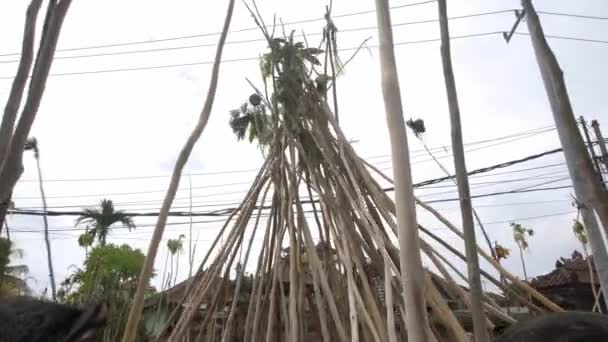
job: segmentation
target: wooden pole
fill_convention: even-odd
[[[547,42],[537,14],[530,0],[522,0],[522,4],[527,14],[527,24],[537,61],[551,107],[557,129],[576,196],[581,205],[581,214],[583,221],[589,232],[589,239],[601,284],[604,289],[608,289],[608,255],[602,234],[595,215],[594,209],[603,225],[605,230],[608,229],[608,201],[604,201],[606,197],[598,183],[598,178],[594,176],[592,164],[577,126],[570,102],[562,72],[556,58]],[[604,295],[604,299],[608,305],[608,296]]]
[[[459,196],[467,261],[468,278],[471,294],[471,309],[475,341],[480,342],[488,342],[489,338],[482,301],[482,290],[476,238],[472,212],[472,207],[463,145],[461,121],[454,74],[452,68],[446,0],[438,0],[439,19],[441,38],[441,52],[444,76],[449,107],[450,115],[452,142],[456,177]]]
[[[592,120],[591,125],[594,130],[594,133],[599,145],[601,153],[602,153],[600,157],[602,161],[605,165],[608,170],[608,151],[606,147],[606,144],[600,129],[599,124],[596,120]]]
[[[594,148],[588,130],[586,123],[583,116],[580,116],[579,118],[588,147],[589,152],[590,152],[593,164],[595,167],[596,174],[599,179],[602,189],[606,189],[601,171],[600,165]]]
[[[380,48],[380,54],[382,86],[387,122],[391,144],[393,168],[395,184],[395,203],[398,228],[398,237],[400,249],[400,255],[401,275],[404,301],[407,313],[406,322],[408,341],[414,341],[425,342],[431,340],[424,293],[424,274],[422,266],[412,181],[408,142],[405,127],[397,69],[393,47],[392,28],[388,0],[375,0]]]
[[[144,263],[136,292],[134,296],[132,304],[122,340],[124,342],[132,342],[135,340],[137,329],[140,323],[144,301],[144,293],[147,287],[152,274],[154,262],[166,223],[169,211],[171,207],[177,191],[181,177],[181,173],[196,143],[207,125],[215,97],[218,81],[222,54],[224,45],[232,17],[235,0],[229,0],[229,3],[212,70],[210,83],[205,103],[201,112],[197,123],[183,147],[176,161],[169,186],[162,205]]]

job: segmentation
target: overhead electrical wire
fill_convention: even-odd
[[[160,43],[172,41],[214,36],[219,36],[221,32],[206,33],[171,37],[155,39],[105,44],[68,48],[63,48],[57,49],[57,52],[61,52],[87,50],[138,45]],[[574,14],[559,12],[537,10],[537,13],[546,15],[561,16],[584,19],[606,20],[608,17],[604,17]],[[502,10],[450,17],[448,20],[452,20],[507,13],[515,11],[515,9],[506,9]],[[332,19],[362,15],[375,13],[375,9],[332,15]],[[429,4],[437,1],[433,0],[392,6],[389,8],[393,10]],[[325,18],[314,18],[295,21],[289,21],[282,24],[286,25],[291,25],[321,21],[325,21]],[[239,33],[251,31],[259,31],[259,26],[251,27],[233,30],[228,33]],[[437,22],[437,18],[415,22],[398,24],[392,26],[397,26]],[[15,52],[11,53],[1,53],[0,57],[15,56],[19,56],[21,52]],[[377,29],[374,26],[358,29]],[[341,29],[340,32],[348,32],[350,29]],[[216,46],[210,44],[205,46]],[[233,42],[226,42],[227,45]],[[271,28],[271,26],[266,27]]]
[[[69,72],[55,73],[48,74],[51,77],[71,76],[86,75],[101,74],[138,71],[163,69],[194,66],[214,64],[214,61],[203,61],[199,62],[179,63],[137,67],[119,68]],[[551,35],[545,35],[546,38],[551,39],[565,40],[585,42],[595,43],[608,44],[608,40],[599,40],[574,37]],[[450,40],[499,35],[502,35],[504,31],[494,31],[490,32],[476,33],[471,34],[450,36]],[[394,43],[393,46],[395,47],[413,44],[418,44],[436,42],[441,42],[440,38],[433,39],[413,40]],[[253,61],[259,60],[259,57],[242,57],[244,58],[225,59],[220,62],[227,63]],[[338,51],[356,51],[361,48],[358,46],[356,47],[338,49]],[[12,80],[15,76],[1,76],[0,80]],[[518,35],[529,35],[529,33],[521,32],[514,32]],[[367,48],[375,48],[380,47],[377,45],[366,45]]]
[[[143,179],[164,178],[168,178],[172,175],[131,176],[95,178],[80,178],[58,179],[45,179],[44,183],[55,182],[77,182],[86,181],[84,182],[101,181],[130,180]],[[549,125],[529,130],[488,139],[474,141],[463,144],[465,146],[473,146],[502,140],[512,138],[521,137],[525,138],[529,135],[547,131],[551,131],[555,130],[555,125]],[[251,168],[247,169],[227,170],[196,173],[185,173],[181,176],[197,176],[220,175],[239,173],[257,172],[260,168]],[[369,161],[369,160],[381,158],[390,157],[390,154],[383,154],[379,155],[374,155],[363,158]],[[446,145],[444,146],[433,147],[429,149],[435,151],[446,149],[452,145]],[[19,182],[33,182],[37,183],[39,179],[20,179]],[[216,187],[226,185],[234,185],[238,183],[225,183],[227,184],[213,185],[205,186],[207,187]],[[427,153],[424,149],[410,151],[413,153]]]
[[[135,50],[121,51],[106,52],[81,55],[59,56],[55,56],[54,60],[72,59],[102,57],[135,54],[159,52],[198,48],[209,47],[216,47],[217,42],[210,43],[189,45],[156,48]],[[493,15],[511,12],[514,10],[503,10],[499,11],[477,13],[452,17],[448,18],[450,20],[457,20],[469,18]],[[398,27],[438,22],[438,19],[429,19],[427,20],[412,21],[393,24],[392,27]],[[244,44],[258,42],[266,42],[266,38],[256,38],[254,39],[250,39],[230,41],[225,42],[225,45]],[[367,27],[358,27],[342,29],[339,30],[340,33],[365,31],[370,30],[376,30],[377,26],[369,26]],[[0,64],[18,63],[19,59],[14,59],[12,60],[0,60]],[[311,33],[307,33],[305,37],[322,36],[323,32],[315,32]],[[300,34],[295,37],[304,37]]]
[[[561,152],[562,148],[556,149],[514,160],[509,161],[475,170],[469,172],[468,175],[483,173],[536,159],[549,155]],[[79,212],[32,211],[20,210],[12,210],[11,213],[18,215],[42,215],[46,214],[50,216],[76,216],[82,214]],[[237,208],[226,208],[222,210],[217,210],[210,212],[203,213],[173,212],[169,214],[173,216],[217,216],[221,213],[229,213]],[[470,198],[475,198],[512,193],[517,193],[535,191],[545,191],[550,189],[548,188],[530,189],[530,187],[526,187],[514,190],[487,194],[474,195]],[[452,179],[455,176],[447,176],[417,183],[413,187],[419,187],[437,183]],[[159,213],[131,213],[137,216],[155,216]],[[458,200],[458,198],[453,199],[444,199],[428,201],[430,203],[444,201]],[[385,187],[383,191],[394,191],[394,187]],[[531,186],[534,187],[546,184],[549,182],[545,182]],[[302,201],[303,204],[310,202],[310,201]],[[217,196],[216,194],[211,196]]]

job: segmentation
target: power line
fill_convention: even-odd
[[[556,16],[562,16],[576,18],[585,19],[604,20],[608,20],[608,17],[593,16],[585,15],[573,14],[563,13],[544,11],[535,11],[539,14],[551,15]]]
[[[509,220],[498,221],[486,222],[485,225],[501,224],[514,222],[528,220],[533,220],[550,217],[561,216],[574,214],[577,212],[575,211],[569,211],[565,212],[561,212],[549,214],[534,216],[529,217],[517,218]]]
[[[51,196],[46,196],[47,199],[76,198],[93,197],[106,197],[127,196],[147,194],[162,193],[166,192],[166,189],[160,189],[158,190],[135,191],[129,192],[108,193],[86,194],[65,195]],[[233,183],[218,184],[196,187],[191,188],[193,189],[205,189],[228,186],[241,185],[247,185],[251,182],[237,182]],[[243,191],[232,191],[228,192],[223,192],[200,195],[193,196],[193,198],[204,198],[216,196],[239,194],[243,194]],[[24,196],[20,197],[14,197],[13,200],[22,200],[39,199],[41,196]],[[487,182],[479,182],[477,183],[471,183],[471,185],[490,184]],[[415,187],[421,187],[426,186],[429,184],[424,184]],[[180,188],[181,191],[187,190],[187,188]],[[509,181],[498,181],[501,182],[511,182]],[[428,188],[434,188],[433,186]]]
[[[499,142],[493,144],[480,147],[474,149],[470,149],[464,152],[470,153],[476,151],[487,149],[493,147],[528,138],[544,133],[550,132],[555,130],[555,128],[551,128],[546,130],[528,134],[524,136],[518,138],[514,138],[510,140]],[[427,159],[415,161],[410,164],[414,165],[434,161],[433,157]],[[453,154],[441,155],[443,156],[436,157],[436,159],[443,159],[448,158],[453,156]],[[386,161],[383,163],[393,162],[390,160]]]
[[[507,191],[490,193],[477,195],[472,195],[470,199],[502,195],[512,194],[527,193],[541,191],[550,191],[563,189],[572,188],[572,185],[568,185],[562,186],[551,187],[532,189],[512,191]],[[441,199],[435,200],[425,201],[425,203],[433,203],[446,202],[459,201],[459,198],[448,198],[446,199]]]
[[[553,179],[558,176],[547,176],[558,172],[563,174],[564,171],[560,170],[558,171],[535,175],[528,177],[493,181],[475,182],[471,183],[472,186],[476,188],[517,182],[541,179]],[[140,208],[126,207],[128,208],[121,207],[121,210],[125,211],[148,210],[159,210],[158,203],[144,204],[145,203],[132,202],[131,205],[148,207],[155,206],[155,208]],[[194,202],[193,208],[219,207],[233,205],[238,205],[240,202],[209,204],[209,202]],[[84,207],[96,206],[98,204],[88,205],[78,204],[80,205],[69,205],[47,206],[47,209],[83,208]],[[452,188],[456,185],[446,185],[442,186],[429,186],[423,189],[448,188]],[[19,210],[39,210],[43,208],[37,207],[32,206],[30,207],[18,207]],[[185,209],[190,207],[189,205],[187,206],[172,206],[171,209]],[[456,191],[448,191],[446,192],[437,193],[437,194],[452,193]],[[434,194],[426,194],[423,196],[429,196]],[[152,215],[144,215],[147,216],[154,216]]]
[[[545,38],[551,39],[566,40],[575,41],[586,42],[595,43],[608,44],[608,40],[604,40],[592,39],[573,37],[565,36],[549,35],[545,35]],[[524,35],[529,36],[530,34],[526,32],[514,32],[514,34],[519,35]]]
[[[55,77],[85,75],[138,71],[163,69],[194,66],[214,64],[214,61],[204,61],[202,62],[197,62],[157,65],[141,67],[121,68],[86,71],[81,71],[58,73],[51,73],[49,76]],[[489,36],[498,35],[502,35],[503,31],[495,31],[491,32],[477,33],[450,37],[451,40]],[[608,44],[608,41],[551,35],[546,35],[546,38],[598,43]],[[392,44],[398,46],[436,42],[441,41],[439,37],[434,39],[430,39],[407,41]],[[244,58],[226,59],[220,62],[227,63],[251,61],[257,61],[260,57],[248,57]],[[340,49],[338,51],[357,51],[359,47]],[[15,76],[2,76],[0,80],[12,80]],[[379,45],[368,45],[367,48],[377,48]],[[523,35],[529,35],[528,33],[518,32],[514,34]]]
[[[72,48],[58,49],[57,52],[75,51],[137,45],[158,43],[163,42],[205,37],[221,35],[221,32],[214,32],[199,34],[171,37],[149,40],[85,46]],[[60,56],[54,58],[56,59],[64,59],[94,57],[136,53],[145,53],[152,52],[215,46],[215,43],[209,43],[179,47],[175,47],[111,53],[107,53],[73,56]],[[448,20],[455,20],[513,12],[514,8],[495,11],[469,14],[459,16],[449,17]],[[540,14],[587,19],[606,20],[608,17],[604,17],[572,14],[566,13],[543,11],[536,11]],[[437,19],[424,20],[394,24],[392,25],[395,27],[437,22]],[[366,11],[355,12],[332,16],[333,19],[337,18],[354,16],[373,13],[376,10],[364,10]],[[433,3],[436,0],[393,6],[389,7],[392,9],[397,9]],[[314,22],[326,20],[324,18],[315,18],[284,23],[290,25]],[[369,27],[340,29],[340,32],[349,32],[376,29],[376,25]],[[226,42],[227,45],[263,41],[266,39],[249,39],[251,40],[232,41]],[[260,30],[257,26],[230,31],[230,33],[239,33]],[[19,56],[20,52],[0,54],[0,57]],[[0,63],[13,63],[19,61],[0,61]],[[307,36],[321,35],[323,33],[312,33]]]
[[[550,184],[563,181],[563,180],[567,180],[570,178],[568,177],[561,177],[563,178],[555,179],[538,184],[536,184],[513,190],[510,190],[515,192],[547,184]],[[422,198],[428,197],[430,196],[443,195],[457,192],[457,190],[451,190],[449,191],[434,192],[432,193],[426,194],[419,196]],[[494,184],[489,184],[491,185],[486,185],[476,186],[475,188],[477,189],[483,187],[487,187],[492,185]]]
[[[70,48],[58,49],[57,52],[84,50],[103,48],[145,44],[163,42],[211,36],[217,36],[221,34],[221,32],[213,32],[209,33],[206,33],[182,36],[171,37],[141,41],[136,41],[117,43]],[[375,9],[371,10],[367,10],[334,15],[332,15],[332,19],[375,13]],[[401,5],[391,6],[390,9],[398,9],[434,3],[436,0],[432,0],[428,1],[423,1],[414,3],[410,3]],[[319,21],[325,21],[325,18],[313,18],[282,23],[285,25],[290,25],[314,22]],[[259,26],[252,27],[228,31],[230,33],[238,33],[252,31],[259,31]],[[20,52],[16,52],[12,53],[8,53],[0,54],[0,57],[11,56],[17,56],[21,54]],[[271,28],[273,27],[267,24],[266,28]]]
[[[540,215],[527,217],[523,217],[507,220],[487,222],[483,224],[490,225],[501,224],[519,221],[533,220],[543,218],[558,216],[568,215],[576,213],[576,211],[568,211],[566,212],[562,212]],[[48,229],[50,233],[65,232],[70,232],[85,231],[87,228],[75,227],[52,227]],[[13,228],[10,232],[23,233],[38,233],[44,231],[41,229],[36,230],[32,229],[25,229]],[[194,221],[193,224],[224,223],[225,223],[227,219],[216,219],[212,220]],[[172,226],[189,225],[191,222],[171,222],[165,224],[168,226]],[[148,224],[144,225],[138,225],[137,228],[151,228],[155,227],[155,224]],[[216,228],[214,227],[197,227],[197,229],[206,230]],[[122,229],[120,230],[128,229],[127,227],[117,226],[112,229]],[[444,230],[448,228],[441,228],[439,229],[432,229],[435,230]],[[136,231],[133,233],[147,233],[140,231]],[[263,217],[268,217],[268,214],[262,214]],[[432,203],[435,201],[428,201],[425,203]],[[308,218],[313,217],[310,215],[306,215]],[[252,217],[258,217],[255,213]],[[311,213],[313,211],[307,211],[307,213]]]
[[[469,176],[511,166],[520,163],[536,159],[562,151],[562,148],[556,149],[514,160],[475,170],[468,173]],[[189,213],[186,215],[182,212],[173,212],[169,214],[172,216],[217,216],[224,213],[230,213],[237,208],[226,208],[224,209],[211,212],[201,213]],[[550,188],[528,189],[531,187],[527,187],[510,191],[501,192],[471,196],[471,198],[475,198],[514,193],[537,191],[544,191],[552,189]],[[446,176],[414,184],[414,188],[437,183],[452,179],[455,176]],[[13,210],[9,213],[20,215],[34,215],[38,216],[46,214],[42,211]],[[82,212],[63,212],[47,211],[48,216],[71,216],[80,215]],[[459,200],[458,197],[454,199],[444,199],[429,201],[429,203]],[[159,213],[138,213],[133,216],[154,216]],[[394,187],[386,187],[382,191],[394,191]],[[546,184],[546,181],[544,183],[533,185],[534,187]],[[311,202],[309,200],[300,202],[304,204]],[[217,196],[217,194],[213,194],[209,196]],[[312,202],[318,202],[318,200],[313,200]]]
[[[61,179],[45,179],[44,183],[55,182],[77,182],[84,181],[88,182],[95,181],[132,180],[139,179],[168,178],[172,175],[165,175],[135,176],[110,177],[100,178],[83,178]],[[464,144],[464,146],[472,146],[506,139],[515,137],[524,136],[536,133],[540,131],[555,130],[555,126],[549,125],[525,131],[510,134],[494,138],[469,142]],[[218,175],[240,173],[257,172],[260,168],[251,168],[249,169],[227,170],[196,173],[185,173],[182,175],[193,176],[197,176]],[[383,154],[364,157],[367,160],[390,157],[390,154]],[[430,148],[430,150],[444,150],[452,145],[446,145]],[[19,182],[38,182],[38,179],[20,179]],[[424,149],[410,151],[412,153],[426,153]],[[236,183],[230,183],[224,185],[232,185]],[[208,187],[221,186],[221,184]]]
[[[83,55],[61,56],[55,56],[53,60],[72,59],[102,57],[135,54],[159,52],[198,48],[209,47],[214,47],[218,45],[215,41],[214,43],[210,43],[189,45],[169,47],[146,49],[123,51],[105,52]],[[510,10],[504,10],[471,14],[452,17],[448,18],[450,20],[458,20],[477,17],[501,14],[512,12],[514,10],[508,9]],[[392,27],[398,27],[423,24],[438,22],[438,19],[430,19],[426,20],[411,21],[393,24]],[[254,39],[250,39],[230,41],[225,42],[225,45],[242,44],[258,42],[266,42],[266,38],[256,38]],[[372,30],[376,30],[377,26],[368,26],[366,27],[358,27],[342,29],[339,30],[340,33],[365,31]],[[15,60],[0,61],[0,64],[18,63],[20,59],[13,59]],[[317,36],[321,36],[324,34],[320,32],[316,32],[306,34],[307,37]],[[303,37],[302,33],[295,36],[298,37]]]

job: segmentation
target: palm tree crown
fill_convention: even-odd
[[[131,215],[127,215],[125,212],[115,209],[112,201],[104,198],[101,202],[101,209],[94,208],[96,209],[87,208],[83,209],[82,213],[76,220],[76,225],[85,224],[90,224],[90,228],[89,233],[94,240],[97,237],[101,246],[105,246],[107,237],[113,224],[120,223],[130,230],[136,228]]]

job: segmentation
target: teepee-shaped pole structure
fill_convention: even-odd
[[[396,202],[380,187],[379,179],[393,180],[358,157],[338,125],[324,94],[328,77],[319,73],[321,63],[317,57],[324,52],[294,40],[294,32],[279,38],[272,36],[255,8],[251,11],[268,42],[268,51],[260,58],[263,86],[257,87],[251,82],[255,92],[248,101],[230,113],[230,125],[238,139],[246,139],[257,144],[264,152],[265,160],[243,201],[229,216],[211,246],[167,327],[170,341],[180,341],[190,333],[198,340],[228,341],[232,339],[248,341],[303,341],[309,332],[315,330],[323,341],[402,341],[418,333],[429,341],[468,341],[465,330],[440,293],[432,274],[420,266],[420,286],[415,303],[422,305],[423,315],[417,317],[409,297],[398,295],[411,290],[411,277],[405,284],[402,272],[408,272],[409,255],[425,253],[444,278],[451,296],[460,299],[472,311],[472,295],[461,288],[467,277],[453,278],[449,270],[459,272],[451,260],[457,258],[466,262],[465,255],[414,221],[414,230],[404,232],[418,237],[418,230],[431,240],[420,239],[418,245],[394,244],[403,237]],[[531,295],[535,302],[527,304],[536,311],[561,309],[507,271],[482,249],[475,245],[477,254],[487,260],[516,287]],[[481,295],[487,328],[496,320],[512,323],[516,321],[487,295]],[[431,207],[417,199],[410,193],[412,202],[398,202],[410,205],[410,216],[416,204],[433,215],[460,238],[465,239],[462,231]],[[505,286],[486,272],[480,273],[499,288]],[[426,328],[411,327],[411,321],[423,321]],[[433,321],[424,318],[427,311]],[[250,270],[251,276],[245,276],[245,269]]]
[[[468,280],[453,263],[457,259],[466,262],[469,257],[416,222],[415,205],[432,214],[460,239],[471,241],[463,232],[434,209],[413,196],[403,118],[396,75],[387,3],[379,0],[377,4],[382,49],[383,83],[389,127],[394,134],[391,139],[395,158],[396,202],[381,188],[380,180],[393,181],[357,155],[339,126],[324,94],[337,80],[323,73],[319,56],[325,52],[294,40],[294,33],[274,37],[255,6],[250,11],[268,42],[268,49],[261,59],[262,86],[256,88],[248,101],[230,113],[230,125],[237,138],[258,144],[265,156],[264,162],[240,205],[232,211],[213,242],[164,329],[170,341],[181,341],[188,335],[198,341],[304,341],[312,330],[325,342],[336,341],[468,341],[469,337],[440,291],[440,286],[453,298],[460,299],[472,312],[478,299],[483,307],[485,325],[491,330],[495,321],[511,323],[516,321],[487,295],[470,293],[461,288]],[[538,312],[562,309],[508,272],[472,240],[475,253],[485,259],[521,293],[533,297],[533,302],[520,295],[523,304]],[[140,282],[146,283],[165,222],[159,219]],[[124,341],[131,341],[141,313],[141,293],[137,292]],[[209,112],[205,110],[185,150],[185,159],[204,125]],[[176,169],[163,210],[170,206],[183,163],[179,162]],[[425,253],[433,266],[440,272],[444,285],[438,285],[437,276],[422,267],[421,253]],[[508,287],[481,269],[480,275],[505,291]],[[226,23],[218,51],[218,61],[227,28]],[[211,85],[218,80],[216,62]],[[233,6],[231,0],[227,23]]]

